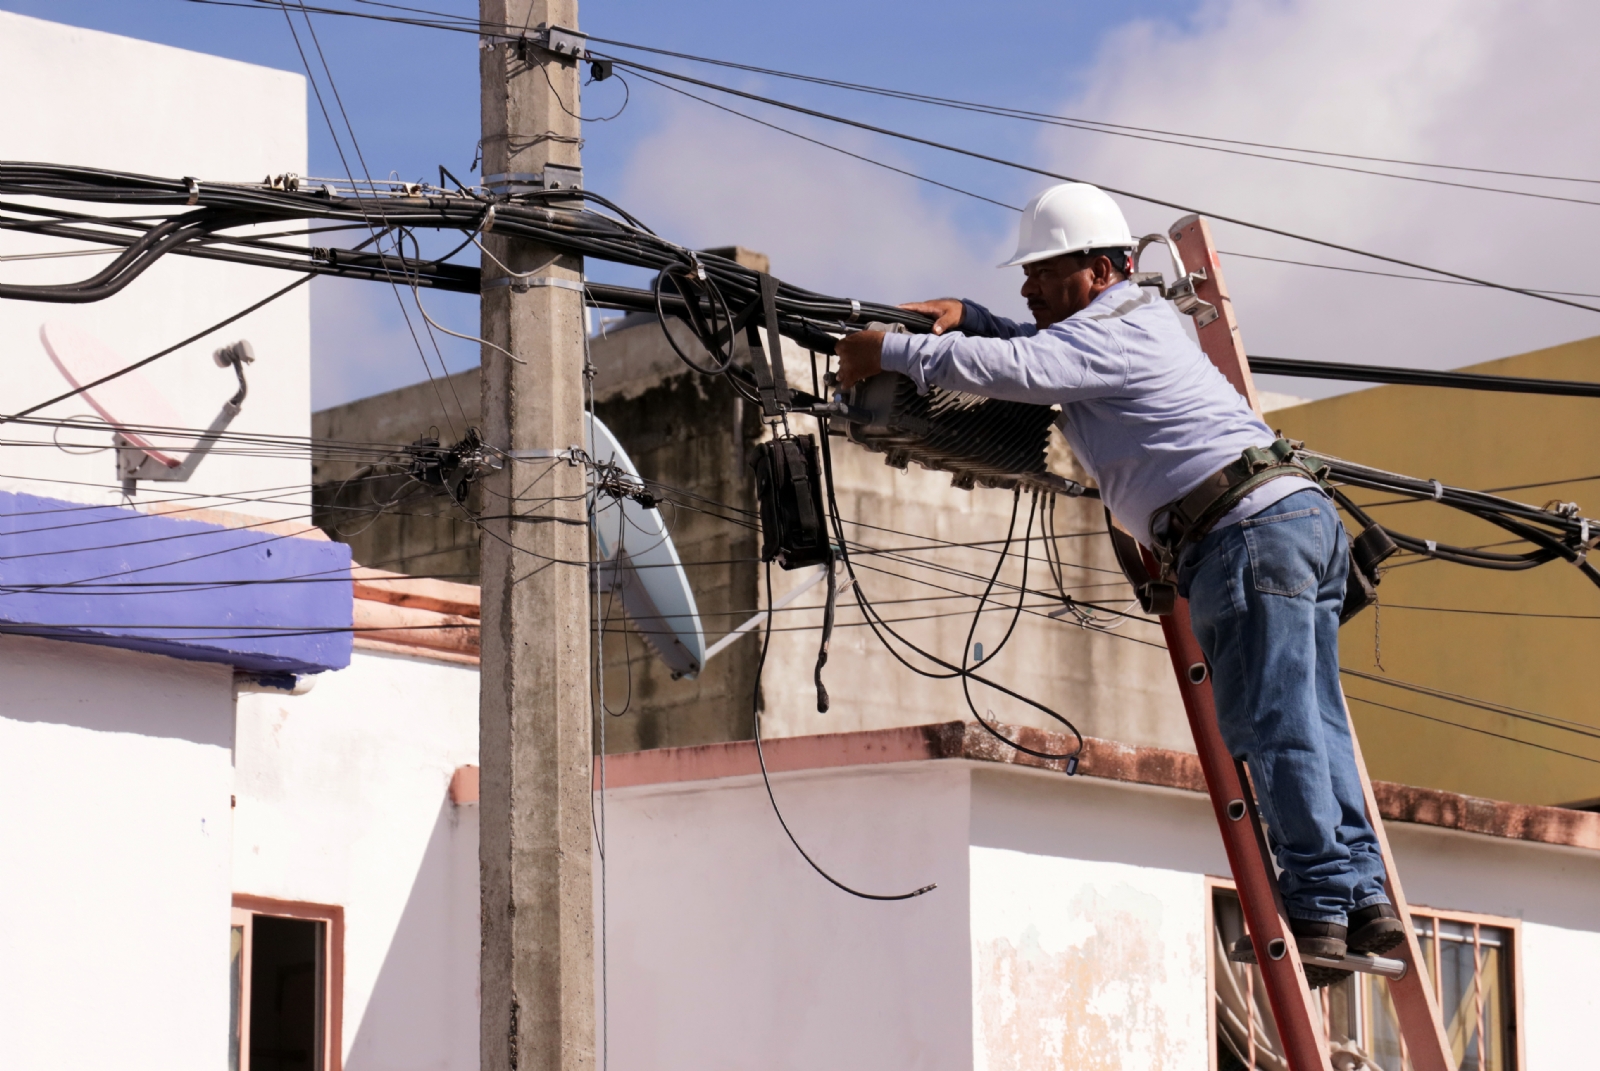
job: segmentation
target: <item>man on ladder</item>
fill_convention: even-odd
[[[1068,182],[1043,191],[1024,208],[1017,254],[1002,267],[1023,267],[1022,292],[1036,324],[1021,326],[969,301],[943,299],[904,306],[937,319],[929,336],[861,331],[837,343],[843,387],[884,370],[906,374],[922,391],[931,386],[1021,402],[1061,406],[1060,428],[1111,510],[1162,563],[1190,604],[1191,621],[1210,668],[1222,736],[1233,756],[1247,760],[1281,874],[1279,885],[1300,954],[1329,958],[1389,951],[1405,939],[1404,926],[1385,894],[1382,854],[1368,817],[1339,682],[1338,631],[1349,563],[1347,538],[1330,499],[1182,329],[1181,321],[1159,294],[1128,279],[1134,242],[1121,211],[1103,190]],[[1306,971],[1311,985],[1329,985],[1348,973],[1318,966]]]

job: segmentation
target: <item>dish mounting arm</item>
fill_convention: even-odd
[[[207,429],[187,448],[184,461],[173,467],[159,461],[119,432],[113,435],[118,471],[125,495],[136,495],[138,480],[158,482],[186,482],[241,410],[249,390],[243,366],[255,361],[254,349],[248,340],[241,340],[214,351],[213,358],[218,366],[224,368],[233,367],[238,381],[238,390],[222,407]]]

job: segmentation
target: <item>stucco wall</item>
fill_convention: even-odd
[[[778,775],[775,789],[801,842],[841,877],[877,891],[937,880],[941,889],[910,904],[862,904],[827,886],[796,856],[772,818],[758,779],[738,778],[616,790],[607,799],[608,1014],[612,1067],[968,1066],[996,1071],[1063,1067],[1121,1069],[1208,1068],[1207,876],[1227,876],[1227,865],[1208,800],[1193,793],[947,759],[895,768],[847,768]],[[1586,966],[1600,951],[1600,858],[1592,853],[1393,822],[1389,830],[1408,895],[1420,906],[1504,917],[1520,922],[1524,1071],[1558,1071],[1588,1060],[1595,1006]],[[958,999],[963,1034],[946,1020]]]
[[[0,1065],[11,1071],[48,1071],[69,1066],[136,1069],[219,1068],[226,1064],[229,1005],[228,954],[231,842],[232,679],[229,668],[82,644],[0,635],[0,859],[4,860],[0,892]]]
[[[300,75],[0,12],[0,99],[27,103],[0,112],[0,158],[82,165],[164,176],[259,183],[268,174],[306,171],[305,87]],[[6,354],[8,413],[71,389],[40,344],[40,323],[53,320],[79,326],[118,350],[130,362],[158,351],[292,283],[290,273],[170,255],[108,300],[79,305],[0,301],[0,350]],[[309,303],[304,288],[142,370],[140,374],[171,404],[183,426],[206,428],[238,386],[231,370],[216,368],[209,354],[218,346],[243,338],[252,340],[258,360],[248,370],[250,394],[230,431],[304,437],[309,431]],[[304,516],[307,493],[291,486],[306,483],[310,466],[304,453],[263,456],[212,454],[187,483],[145,484],[141,501],[177,493],[232,494],[273,490],[275,501],[219,504],[266,516]],[[114,454],[0,446],[0,484],[19,490],[93,502],[120,500],[116,490],[97,485],[117,484]],[[102,269],[115,253],[0,264],[0,280],[35,284],[83,279]],[[84,244],[0,231],[0,254],[89,249]],[[110,433],[103,429],[63,432],[60,442],[109,447]],[[76,398],[49,408],[40,416],[66,418],[93,413],[88,404]],[[10,426],[7,437],[52,443],[52,429]],[[71,210],[93,212],[98,208],[71,202]]]
[[[871,892],[902,892],[936,881],[940,888],[905,904],[863,901],[836,890],[813,872],[783,837],[758,777],[610,792],[605,809],[606,847],[604,917],[609,1067],[614,1071],[650,1071],[666,1068],[874,1071],[885,1068],[950,1071],[971,1066],[971,1017],[968,990],[966,839],[967,786],[964,770],[923,766],[777,775],[773,785],[792,829],[815,859],[842,880]]]
[[[321,676],[312,692],[302,696],[244,695],[239,700],[233,892],[343,906],[345,910],[344,1044],[348,1071],[477,1068],[478,838],[477,806],[456,806],[446,795],[455,768],[477,762],[478,675],[474,667],[357,650],[350,669]]]

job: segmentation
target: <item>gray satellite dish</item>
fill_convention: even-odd
[[[598,547],[597,579],[602,590],[616,593],[638,632],[677,677],[695,678],[706,660],[704,635],[693,592],[659,511],[627,497],[591,491],[591,517]],[[642,492],[645,486],[630,458],[606,426],[597,418],[590,417],[587,453],[596,464],[614,466],[622,488],[632,487]]]

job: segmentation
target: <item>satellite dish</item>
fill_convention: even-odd
[[[167,469],[177,469],[183,464],[182,454],[193,445],[192,437],[185,443],[181,437],[161,436],[164,445],[158,445],[153,435],[132,428],[182,428],[185,422],[159,390],[136,371],[84,391],[79,395],[130,444]],[[70,324],[57,322],[41,325],[40,338],[52,361],[71,386],[79,389],[126,366],[129,362],[109,346],[87,332]]]
[[[43,323],[39,331],[44,348],[62,375],[116,432],[113,439],[125,494],[135,493],[138,479],[172,482],[186,482],[238,413],[248,392],[243,367],[256,359],[250,343],[242,340],[216,350],[212,357],[219,367],[234,369],[239,387],[204,432],[183,432],[184,421],[158,389],[136,371],[122,372],[128,362],[116,351],[87,332],[66,323]],[[85,388],[117,372],[116,378]],[[171,432],[152,429],[176,429]]]
[[[694,595],[660,512],[628,497],[591,491],[591,516],[599,552],[598,575],[602,590],[616,593],[638,632],[677,677],[695,678],[706,660],[705,639]],[[587,452],[596,464],[614,466],[622,486],[644,491],[645,484],[622,446],[600,419],[590,416]]]

